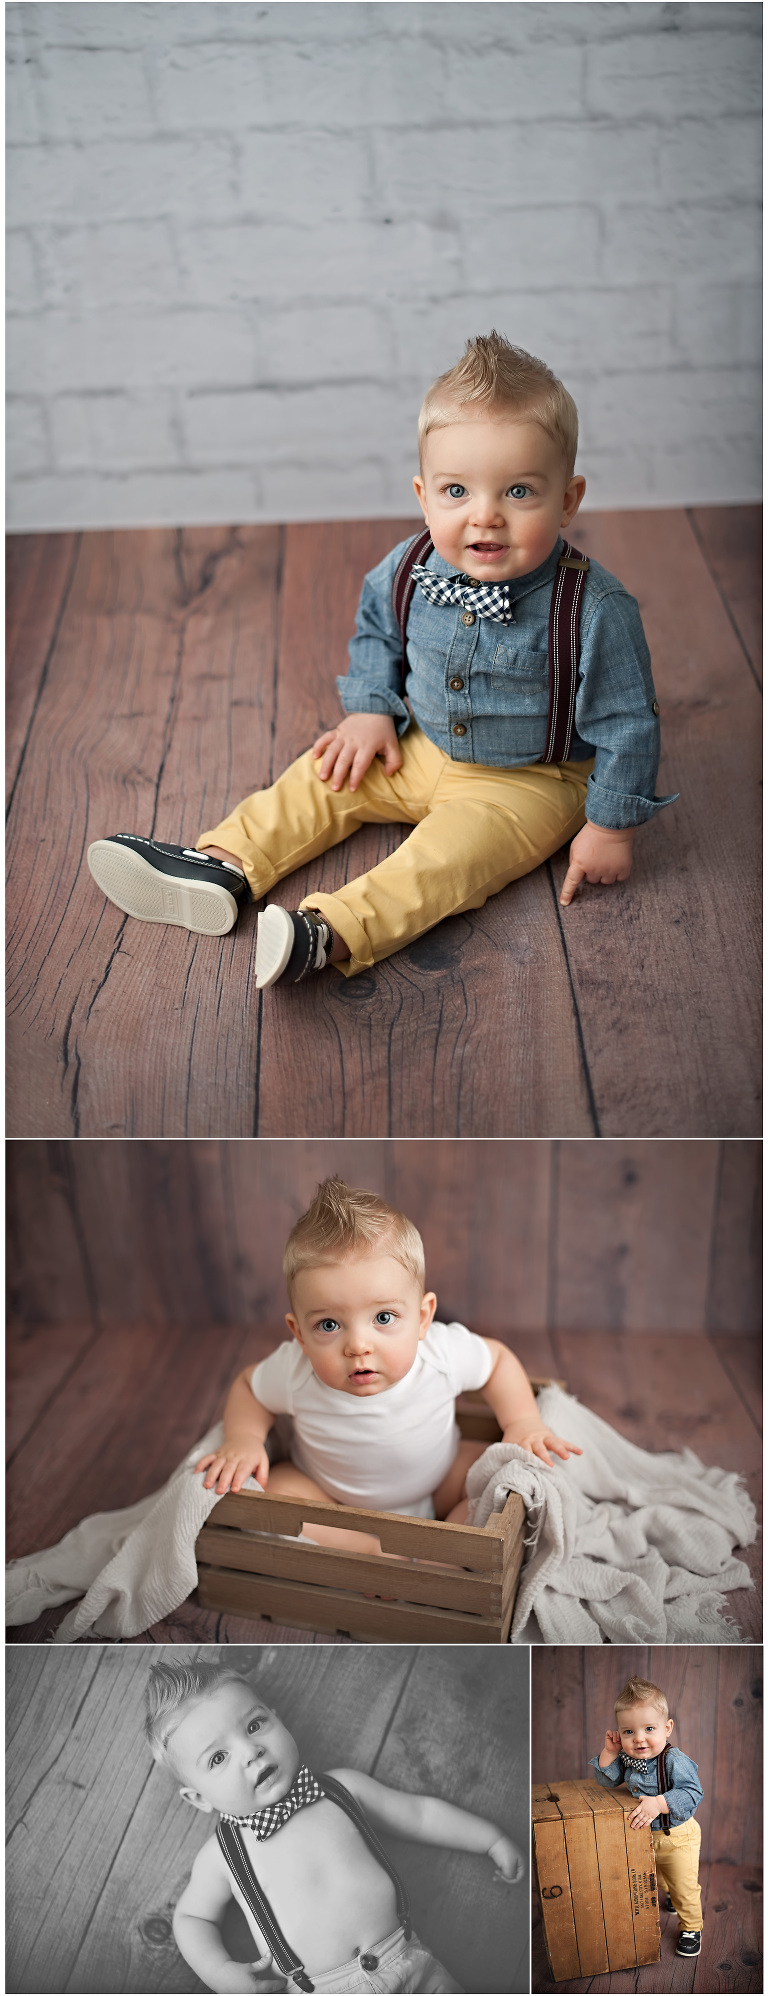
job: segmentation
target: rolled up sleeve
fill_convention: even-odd
[[[623,1776],[622,1764],[618,1756],[605,1770],[599,1766],[599,1755],[590,1760],[589,1765],[593,1770],[596,1778],[601,1784],[611,1787],[622,1784]]]
[[[392,605],[392,584],[398,561],[407,543],[402,543],[389,554],[379,566],[365,577],[356,617],[355,634],[349,644],[350,667],[346,676],[339,675],[336,684],[345,713],[380,713],[390,715],[395,722],[398,735],[402,735],[412,718],[403,698],[401,637]]]
[[[647,821],[675,799],[673,795],[657,798],[655,793],[660,753],[659,705],[654,689],[650,657],[636,601],[624,591],[616,588],[600,597],[582,627],[581,679],[574,712],[580,738],[595,748],[595,767],[589,778],[585,808],[588,822],[609,829],[630,829]]]

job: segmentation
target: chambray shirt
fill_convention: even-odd
[[[419,728],[455,763],[514,768],[539,761],[545,751],[549,697],[548,632],[551,595],[563,539],[559,538],[548,559],[529,575],[510,580],[509,593],[514,622],[504,625],[479,616],[471,627],[462,623],[463,605],[430,605],[417,585],[408,616],[406,693]],[[659,719],[649,655],[637,603],[615,577],[591,559],[581,602],[581,656],[571,760],[596,759],[587,785],[586,816],[592,823],[617,830],[642,824],[674,798],[655,796],[660,747]],[[403,541],[364,579],[347,675],[336,680],[344,711],[391,714],[401,735],[412,718],[402,696],[400,635],[392,604],[392,578],[408,541]],[[426,566],[444,577],[456,573],[434,549]]]
[[[663,1812],[650,1824],[653,1831],[661,1831],[666,1821],[669,1827],[685,1822],[692,1816],[703,1798],[703,1790],[699,1781],[697,1765],[678,1748],[670,1748],[668,1766],[672,1787],[665,1792],[670,1814]],[[611,1787],[618,1786],[623,1781],[631,1794],[638,1797],[660,1794],[660,1790],[656,1757],[649,1759],[641,1769],[625,1769],[621,1754],[605,1769],[599,1767],[599,1756],[595,1756],[589,1763],[599,1783]]]

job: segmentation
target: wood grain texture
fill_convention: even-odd
[[[32,1664],[14,1652],[9,1662],[9,1990],[37,1992],[185,1992],[202,1988],[182,1962],[169,1933],[172,1912],[198,1850],[210,1833],[210,1821],[181,1805],[170,1771],[152,1763],[142,1738],[142,1701],[150,1657],[142,1651],[86,1650],[35,1652]],[[392,1786],[441,1794],[494,1819],[525,1846],[524,1802],[527,1785],[527,1659],[482,1653],[438,1652],[433,1670],[418,1649],[293,1649],[286,1652],[269,1645],[240,1651],[238,1659],[299,1740],[303,1755],[319,1768],[354,1764]],[[489,1861],[391,1839],[391,1852],[407,1878],[416,1926],[428,1944],[438,1945],[468,1991],[521,1991],[528,1987],[527,1896],[495,1889]],[[253,1954],[243,1927],[228,1943],[239,1960]],[[448,1743],[460,1733],[467,1747],[459,1758]],[[196,1645],[182,1644],[174,1655],[194,1658]]]
[[[756,678],[762,681],[762,509],[758,506],[731,507],[707,507],[689,508],[688,517],[711,574]]]
[[[31,1324],[92,1318],[94,1323],[255,1324],[284,1336],[283,1244],[323,1177],[336,1173],[379,1194],[416,1221],[424,1241],[428,1284],[438,1292],[438,1316],[468,1323],[505,1340],[544,1335],[545,1327],[640,1332],[759,1332],[759,1144],[612,1140],[564,1143],[349,1140],[259,1141],[15,1142],[8,1153],[9,1305],[15,1317]],[[529,1372],[559,1370],[530,1353]]]
[[[580,544],[622,580],[640,604],[661,705],[663,751],[658,794],[680,793],[679,801],[637,834],[632,880],[618,888],[593,890],[564,911],[564,929],[601,1134],[742,1136],[759,1131],[755,1028],[759,1010],[759,909],[756,878],[759,715],[759,690],[689,523],[680,512],[586,515]],[[564,856],[552,863],[559,888],[565,873]]]
[[[756,788],[752,511],[586,515],[581,540],[640,596],[665,715],[665,781],[682,799],[638,838],[636,871],[623,889],[592,890],[563,915],[556,904],[564,856],[507,889],[476,913],[447,922],[372,973],[348,982],[334,972],[299,991],[258,995],[253,987],[254,908],[223,941],[130,922],[99,896],[84,864],[88,841],[115,828],[192,841],[240,797],[271,780],[336,713],[335,675],[343,669],[362,575],[415,523],[392,521],[17,537],[10,545],[11,621],[8,1128],[10,1136],[303,1136],[312,1129],[333,1136],[749,1135],[757,1131],[754,1072],[756,985],[753,898]],[[321,884],[328,890],[390,851],[402,833],[389,827],[370,829],[285,882],[274,898],[292,902]]]
[[[532,1959],[532,1988],[534,1992],[560,1991],[566,1996],[592,1992],[592,1996],[630,1996],[630,1992],[639,1992],[639,1996],[683,1996],[683,1992],[695,1991],[697,1996],[728,1996],[728,1992],[755,1992],[762,1990],[762,1879],[758,1870],[744,1866],[703,1863],[700,1870],[705,1927],[701,1956],[692,1962],[676,1956],[677,1916],[661,1914],[661,1961],[656,1965],[599,1977],[553,1981],[548,1967],[540,1919],[534,1915]]]
[[[534,1782],[579,1781],[588,1773],[588,1762],[603,1749],[605,1731],[614,1726],[614,1700],[630,1676],[638,1676],[659,1685],[667,1697],[674,1728],[672,1739],[697,1765],[704,1794],[696,1813],[702,1832],[702,1852],[708,1863],[759,1863],[762,1841],[762,1650],[751,1646],[615,1646],[591,1650],[539,1649],[532,1650],[532,1775]]]

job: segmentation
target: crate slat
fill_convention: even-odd
[[[377,1556],[310,1546],[206,1523],[197,1540],[195,1553],[199,1564],[246,1572],[256,1577],[296,1580],[300,1583],[382,1595],[411,1602],[480,1614],[490,1618],[502,1615],[501,1577],[474,1574],[450,1567],[434,1568],[424,1563],[392,1563]],[[317,1552],[322,1551],[322,1562],[316,1560]]]
[[[592,1779],[574,1782],[539,1784],[532,1790],[533,1843],[540,1890],[545,1940],[555,1981],[562,1981],[649,1965],[661,1959],[658,1898],[651,1828],[632,1830],[628,1819],[636,1802],[626,1789],[606,1789]],[[567,1898],[570,1907],[578,1966],[574,1968],[569,1915],[560,1902]]]
[[[260,1531],[297,1537],[305,1521],[338,1528],[357,1530],[378,1537],[385,1552],[502,1575],[504,1532],[490,1519],[483,1529],[311,1501],[245,1491],[220,1498],[211,1517],[216,1524],[238,1526],[249,1532]],[[321,1556],[328,1548],[318,1547],[306,1557]]]
[[[492,1643],[500,1640],[499,1624],[484,1617],[448,1610],[397,1602],[368,1601],[339,1589],[311,1586],[285,1580],[262,1580],[253,1575],[204,1566],[199,1572],[198,1593],[201,1605],[259,1618],[266,1614],[281,1623],[312,1629],[338,1630],[366,1640],[412,1643]]]

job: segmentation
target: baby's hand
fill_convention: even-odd
[[[285,1992],[288,1987],[287,1979],[279,1973],[271,1956],[262,1963],[245,1964],[231,1961],[220,1972],[213,1987],[224,1996],[255,1996],[255,1992]]]
[[[511,1886],[522,1881],[525,1869],[524,1859],[518,1848],[508,1836],[501,1834],[489,1848],[488,1855],[494,1864],[496,1872],[496,1882]]]
[[[394,722],[389,715],[363,713],[346,716],[337,727],[322,734],[314,743],[312,753],[315,758],[322,757],[317,773],[324,782],[333,772],[332,791],[340,791],[348,774],[350,793],[356,790],[369,766],[378,754],[383,757],[385,775],[391,776],[402,766],[402,758]]]
[[[628,879],[632,866],[634,829],[614,830],[586,823],[570,845],[569,866],[560,897],[561,905],[569,905],[584,879],[593,884],[612,884]]]
[[[582,1449],[576,1445],[569,1444],[558,1437],[544,1424],[535,1423],[528,1416],[507,1426],[503,1434],[503,1441],[510,1443],[514,1443],[528,1450],[548,1467],[552,1466],[550,1450],[567,1462],[569,1454],[582,1454]]]
[[[247,1477],[251,1474],[264,1489],[267,1485],[269,1470],[269,1459],[264,1444],[255,1442],[253,1438],[232,1436],[222,1444],[218,1451],[201,1457],[195,1465],[194,1474],[206,1470],[203,1488],[210,1490],[216,1487],[216,1494],[221,1497],[228,1492],[239,1493]]]
[[[608,1729],[605,1734],[604,1747],[603,1751],[610,1751],[615,1758],[619,1753],[621,1746],[621,1737],[619,1732]]]
[[[646,1796],[640,1799],[630,1815],[629,1819],[631,1828],[637,1829],[649,1825],[660,1813],[664,1813],[658,1796]]]

